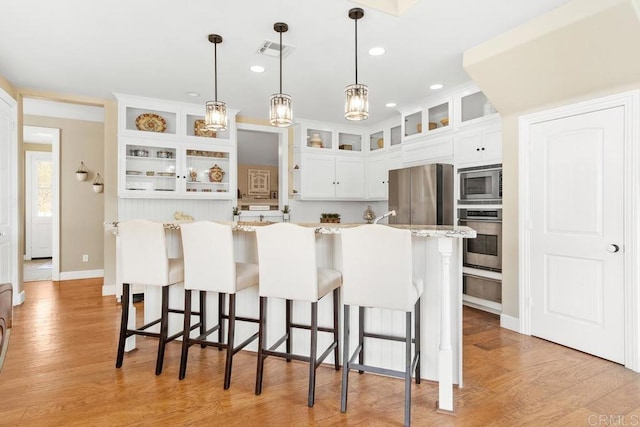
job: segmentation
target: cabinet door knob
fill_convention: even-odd
[[[479,147],[478,149],[477,147],[476,151],[480,151]]]
[[[485,149],[486,148],[482,147],[481,150],[484,151]]]
[[[618,245],[614,244],[610,244],[607,249],[609,253],[617,253],[619,250],[620,249]]]

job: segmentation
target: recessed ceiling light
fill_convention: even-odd
[[[430,86],[430,89],[433,90],[438,90],[443,88],[445,86],[442,84],[438,83]]]
[[[387,51],[382,47],[374,47],[369,50],[369,54],[372,56],[378,56],[382,55]]]
[[[187,92],[186,91],[186,95],[193,97],[198,97],[201,95],[197,92],[191,91]]]
[[[395,102],[391,102],[386,104],[385,105],[385,106],[391,108],[396,106],[397,104]]]
[[[265,68],[261,66],[257,65],[254,65],[250,67],[251,71],[255,72],[256,73],[261,73],[265,71]]]

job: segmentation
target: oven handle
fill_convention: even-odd
[[[485,222],[498,223],[502,223],[502,220],[490,218],[466,218],[464,219],[459,219],[459,223],[478,222]]]

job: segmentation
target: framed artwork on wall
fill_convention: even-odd
[[[265,196],[270,194],[270,170],[252,169],[248,169],[248,194],[251,196]]]

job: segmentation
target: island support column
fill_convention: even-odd
[[[453,239],[440,237],[438,240],[438,251],[440,255],[441,267],[441,303],[440,338],[438,358],[438,368],[439,400],[437,403],[437,409],[442,412],[453,413],[453,355],[451,341],[451,301],[450,297],[451,287],[450,262],[453,249]]]

